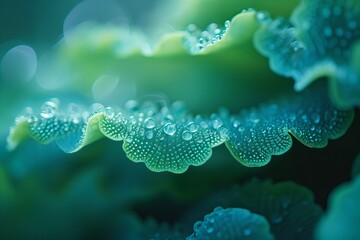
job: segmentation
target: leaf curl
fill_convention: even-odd
[[[236,239],[259,239],[270,240],[274,239],[273,235],[271,234],[269,224],[266,219],[262,216],[251,212],[245,209],[237,208],[230,208],[224,209],[220,207],[216,207],[213,212],[209,214],[204,217],[204,221],[199,221],[194,224],[194,233],[186,239],[188,240],[203,239],[229,239],[227,240]]]
[[[270,66],[273,71],[281,75],[294,78],[296,90],[302,90],[315,80],[321,77],[328,77],[330,81],[330,94],[337,106],[344,108],[349,108],[360,105],[360,69],[356,63],[359,61],[359,53],[358,49],[360,37],[360,32],[358,25],[360,18],[360,2],[357,0],[302,0],[301,4],[294,10],[290,21],[280,18],[273,20],[261,17],[260,20],[263,26],[257,33],[254,39],[255,45],[259,52],[270,59]]]
[[[182,173],[191,165],[198,166],[206,162],[212,154],[212,148],[225,142],[228,148],[236,159],[245,166],[258,167],[265,165],[270,161],[271,156],[285,153],[293,145],[289,132],[307,146],[312,147],[322,147],[326,146],[328,139],[336,139],[345,133],[353,119],[353,111],[346,111],[338,110],[327,97],[324,88],[320,85],[316,85],[300,94],[296,94],[253,109],[245,110],[239,114],[233,116],[224,111],[209,116],[205,115],[190,115],[182,103],[176,102],[170,106],[156,104],[152,102],[145,102],[141,104],[135,101],[130,101],[121,109],[106,108],[99,104],[95,104],[88,110],[69,110],[65,112],[61,112],[57,103],[53,101],[49,101],[44,104],[39,115],[20,116],[16,124],[11,130],[8,139],[8,144],[10,148],[15,146],[29,136],[44,144],[54,141],[63,150],[68,153],[77,151],[86,145],[104,136],[117,141],[123,141],[123,148],[129,159],[138,162],[144,162],[151,171],[170,171],[176,173]]]

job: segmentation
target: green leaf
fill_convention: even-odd
[[[270,62],[270,66],[273,71],[281,75],[294,78],[296,90],[302,90],[315,80],[321,77],[328,77],[330,82],[330,95],[338,106],[344,108],[350,108],[353,106],[360,106],[360,69],[357,63],[359,62],[359,49],[360,31],[358,25],[360,18],[360,1],[356,0],[303,0],[293,13],[290,22],[284,19],[280,18],[273,20],[266,18],[261,18],[262,27],[257,33],[254,40],[255,45],[259,52],[269,58]]]
[[[59,111],[59,102],[57,99],[53,99],[44,103],[41,108],[41,112],[39,116],[30,113],[26,116],[21,116],[17,118],[15,127],[11,128],[9,137],[8,138],[8,148],[11,150],[28,137],[30,137],[42,144],[47,144],[55,141],[58,146],[66,153],[71,153],[77,151],[86,145],[91,143],[104,136],[102,134],[99,130],[98,122],[103,114],[100,105],[94,105],[92,111],[90,108],[91,113],[75,105],[69,105],[69,108],[67,112],[63,112]]]
[[[185,31],[177,31],[164,35],[152,49],[142,35],[133,30],[125,30],[111,25],[86,24],[73,31],[69,37],[61,41],[49,54],[48,58],[40,59],[36,78],[41,86],[58,90],[70,87],[77,89],[80,94],[89,96],[96,85],[95,83],[105,75],[110,75],[119,79],[117,87],[113,90],[113,94],[96,101],[111,103],[116,102],[124,103],[128,98],[136,98],[135,93],[129,96],[129,88],[136,89],[137,96],[143,96],[160,92],[166,94],[171,101],[180,99],[188,103],[191,111],[202,112],[213,112],[220,106],[225,106],[233,110],[243,106],[254,105],[278,93],[291,88],[291,84],[281,78],[272,72],[263,58],[253,47],[252,38],[259,26],[255,17],[255,11],[251,10],[238,14],[225,26],[218,25],[216,28],[210,21],[208,27],[202,31],[198,28],[195,32]],[[211,32],[202,47],[203,51],[192,51],[198,48],[200,40],[203,36],[202,32],[212,28]],[[56,84],[50,84],[51,79],[57,79]],[[250,94],[256,90],[257,94]],[[261,79],[270,79],[265,82]]]
[[[272,155],[279,155],[284,153],[289,150],[292,145],[292,140],[289,134],[290,133],[301,142],[308,147],[318,148],[325,147],[329,139],[336,139],[343,135],[349,127],[353,119],[353,111],[341,111],[336,108],[328,98],[325,90],[322,85],[316,85],[299,94],[294,94],[286,98],[263,105],[256,109],[241,112],[238,116],[229,117],[226,125],[229,130],[229,136],[226,142],[226,145],[237,160],[247,166],[257,167],[265,165],[270,161]]]
[[[323,212],[320,206],[315,203],[314,196],[312,192],[307,188],[292,182],[286,182],[274,183],[270,180],[260,180],[254,179],[242,185],[237,185],[231,188],[221,191],[210,197],[206,198],[198,205],[194,206],[194,210],[190,213],[193,219],[203,214],[216,206],[222,206],[225,208],[242,208],[265,217],[269,224],[270,228],[276,239],[292,239],[296,240],[305,239],[312,239],[317,222],[318,223]]]
[[[194,233],[186,239],[188,240],[203,239],[229,239],[227,240],[236,239],[259,239],[270,240],[274,238],[269,229],[269,224],[266,219],[262,216],[251,212],[245,209],[237,208],[230,208],[224,209],[220,207],[216,207],[213,212],[209,214],[204,217],[204,221],[199,221],[194,224]]]
[[[226,137],[223,134],[224,129],[213,124],[213,120],[204,119],[200,116],[194,117],[185,112],[181,104],[176,102],[169,108],[166,107],[158,108],[154,105],[149,103],[139,107],[135,105],[130,109],[117,113],[116,115],[112,112],[100,121],[100,128],[104,135],[114,140],[124,140],[123,148],[126,153],[128,158],[136,162],[144,162],[149,169],[156,172],[165,171],[170,171],[176,173],[181,173],[187,170],[190,165],[198,166],[206,162],[212,154],[212,148],[224,142]]]
[[[360,237],[359,220],[360,222],[360,210],[359,206],[360,196],[360,178],[358,175],[352,182],[344,184],[336,188],[331,194],[329,200],[329,208],[322,219],[318,225],[316,235],[318,240],[325,240],[345,239],[343,240],[359,239]]]
[[[255,109],[245,110],[238,115],[232,116],[225,111],[207,116],[189,114],[181,103],[176,102],[171,106],[157,104],[153,101],[141,103],[130,101],[122,109],[116,110],[109,107],[105,109],[102,105],[96,104],[88,110],[83,110],[72,103],[66,112],[60,111],[56,100],[49,101],[44,104],[39,115],[19,116],[15,126],[10,131],[8,142],[9,148],[15,147],[28,136],[45,145],[53,141],[64,151],[69,153],[77,151],[86,145],[104,136],[116,141],[123,141],[123,148],[128,158],[136,162],[145,162],[148,168],[155,172],[166,171],[177,173],[185,172],[190,165],[198,166],[206,162],[212,154],[212,148],[225,142],[234,157],[245,166],[256,167],[262,166],[268,163],[272,155],[284,154],[291,146],[292,142],[289,132],[307,146],[312,147],[322,147],[326,146],[328,139],[336,139],[345,133],[353,119],[353,111],[345,111],[337,110],[326,96],[325,90],[319,85],[301,93],[263,105]]]

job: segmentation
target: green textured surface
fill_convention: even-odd
[[[265,217],[270,225],[270,230],[276,239],[281,240],[291,239],[296,240],[306,240],[313,239],[315,228],[321,217],[323,212],[320,206],[315,203],[314,196],[310,189],[292,182],[287,182],[274,183],[270,180],[260,180],[254,179],[242,185],[236,185],[231,188],[221,191],[216,194],[206,198],[200,204],[193,206],[193,216],[188,220],[190,222],[219,205],[225,208],[242,208]]]
[[[270,67],[277,73],[285,76],[295,78],[295,90],[301,90],[308,86],[312,81],[324,76],[330,78],[330,94],[337,105],[341,107],[348,108],[360,105],[360,69],[356,63],[359,61],[359,54],[354,49],[360,38],[360,29],[358,25],[360,20],[360,2],[357,0],[319,0],[315,1],[307,0],[303,0],[299,6],[294,10],[290,22],[284,19],[280,18],[273,20],[267,18],[261,20],[263,26],[257,33],[254,40],[257,50],[270,59]]]
[[[104,135],[112,140],[123,141],[123,148],[128,158],[136,162],[144,162],[153,172],[168,171],[176,173],[183,173],[191,165],[198,166],[206,162],[212,154],[212,148],[225,142],[232,155],[243,165],[251,167],[258,167],[266,165],[270,160],[271,156],[285,153],[292,145],[291,133],[305,145],[311,147],[325,147],[329,139],[335,139],[343,135],[349,127],[353,119],[353,111],[342,111],[336,109],[327,97],[324,89],[319,84],[305,91],[267,104],[254,109],[244,110],[238,115],[233,116],[224,111],[208,116],[194,116],[188,113],[184,105],[180,102],[175,102],[170,106],[149,101],[143,103],[131,100],[122,109],[104,108],[101,104],[96,104],[87,111],[75,106],[64,112],[60,111],[57,103],[49,101],[43,105],[40,115],[21,116],[17,119],[27,119],[27,129],[23,121],[18,121],[17,125],[11,129],[8,139],[9,148],[13,147],[26,138],[27,130],[30,137],[41,143],[45,144],[55,141],[62,150],[69,153],[77,151],[86,145],[100,138]]]
[[[209,159],[212,153],[212,148],[224,142],[225,138],[221,128],[216,128],[211,120],[205,120],[200,117],[193,117],[177,106],[176,101],[170,108],[164,107],[159,109],[152,105],[144,106],[127,113],[121,113],[121,116],[112,113],[108,115],[100,121],[100,128],[104,135],[115,140],[124,140],[123,148],[126,153],[128,158],[136,162],[145,162],[148,168],[155,172],[164,171],[169,171],[177,173],[182,173],[191,165],[197,166],[202,164]]]
[[[194,224],[194,233],[186,239],[191,240],[199,239],[208,240],[213,239],[240,240],[244,239],[255,240],[270,240],[275,239],[270,232],[269,224],[263,216],[252,213],[246,209],[236,208],[230,208],[224,209],[220,207],[216,207],[213,212],[205,216],[203,221],[199,221]]]
[[[335,139],[343,135],[353,120],[353,111],[338,111],[328,98],[324,88],[323,89],[320,84],[312,87],[300,94],[294,94],[286,99],[282,99],[259,107],[259,108],[241,112],[240,114],[234,117],[229,117],[230,121],[226,124],[229,130],[229,138],[226,142],[226,145],[236,159],[246,166],[262,166],[268,163],[272,155],[277,155],[285,153],[292,145],[292,140],[289,134],[290,133],[306,146],[316,148],[325,147],[329,139]]]

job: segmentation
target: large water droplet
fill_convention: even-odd
[[[135,100],[130,100],[126,102],[124,107],[127,111],[131,111],[132,112],[137,110],[138,108],[138,102]]]
[[[199,128],[199,126],[193,122],[190,122],[188,125],[188,130],[191,132],[197,132]]]
[[[243,231],[243,235],[246,236],[250,236],[252,232],[251,229],[244,229]]]
[[[223,139],[227,139],[228,137],[228,133],[229,133],[228,129],[223,126],[222,126],[218,128],[219,133],[221,138]]]
[[[46,118],[50,118],[54,117],[58,110],[58,100],[53,100],[44,103],[41,108],[41,114],[40,112],[41,117]]]
[[[114,108],[108,107],[106,107],[105,112],[107,117],[112,118],[114,117],[115,113],[113,109]]]
[[[229,28],[231,24],[230,20],[226,20],[224,24],[225,28],[228,29]]]
[[[152,130],[147,130],[146,132],[145,130],[145,135],[147,139],[152,139],[154,134]]]
[[[168,124],[165,124],[163,129],[165,133],[171,136],[175,134],[176,130],[176,128],[175,124],[170,123],[166,123]]]
[[[213,227],[209,227],[205,230],[210,234],[214,232],[214,228]]]
[[[318,113],[314,113],[312,114],[311,115],[311,119],[314,123],[318,124],[319,123],[321,119],[319,114]]]
[[[259,22],[263,23],[268,21],[269,19],[269,14],[266,12],[260,11],[256,13],[256,18]]]
[[[213,118],[212,125],[213,123],[213,128],[216,129],[217,129],[223,125],[222,121],[220,119],[216,118],[214,120]]]
[[[182,134],[182,138],[187,141],[192,139],[192,135],[191,132],[185,130]]]
[[[144,122],[144,126],[148,129],[151,129],[155,127],[155,120],[153,118],[149,117],[150,118],[146,118]]]

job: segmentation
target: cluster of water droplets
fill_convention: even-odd
[[[197,143],[201,143],[205,140],[211,130],[219,139],[226,140],[227,129],[223,126],[223,122],[220,117],[215,114],[211,115],[210,119],[197,115],[194,117],[186,112],[183,102],[175,102],[169,106],[167,104],[159,105],[150,102],[140,103],[134,100],[131,100],[126,103],[123,109],[119,109],[117,113],[110,107],[106,108],[104,121],[101,122],[102,128],[104,132],[116,140],[124,140],[130,142],[133,140],[131,136],[138,135],[147,139],[150,140],[156,137],[163,141],[166,138],[179,136],[185,141],[196,140]]]
[[[176,168],[175,172],[184,172],[189,165],[199,165],[203,163],[211,156],[212,148],[225,142],[234,157],[243,164],[247,166],[262,166],[269,162],[272,155],[285,153],[292,145],[290,133],[306,145],[312,147],[322,147],[326,145],[328,140],[341,136],[349,126],[353,117],[353,112],[337,110],[327,98],[327,93],[325,89],[314,88],[286,101],[280,101],[245,110],[236,115],[231,115],[227,109],[221,109],[216,113],[209,115],[193,115],[188,113],[183,103],[177,102],[169,104],[165,101],[129,101],[121,108],[106,107],[97,103],[86,109],[76,104],[69,104],[65,111],[60,111],[60,102],[56,99],[51,99],[43,104],[39,113],[34,113],[33,109],[27,108],[24,114],[16,119],[16,124],[22,124],[26,122],[31,137],[42,143],[49,143],[55,139],[60,148],[67,152],[72,152],[93,141],[92,133],[97,138],[104,136],[116,141],[125,141],[124,149],[130,159],[136,161],[149,161],[148,167],[157,171],[172,170]],[[311,94],[314,90],[317,95]]]
[[[203,50],[207,47],[211,45],[215,44],[222,39],[224,35],[228,30],[231,24],[230,20],[225,21],[225,22],[223,27],[218,26],[216,23],[212,23],[208,25],[206,29],[202,31],[194,24],[190,24],[186,29],[187,36],[185,45],[186,45],[190,52],[190,53],[195,54]]]
[[[269,231],[267,223],[264,217],[254,214],[249,211],[245,209],[237,208],[229,208],[225,209],[221,207],[216,207],[213,212],[209,214],[204,217],[204,221],[197,221],[194,225],[194,232],[191,236],[187,238],[188,240],[199,239],[245,239],[249,238],[253,239],[273,239]]]
[[[31,108],[27,108],[26,113],[22,116],[27,119],[29,132],[34,138],[43,143],[47,143],[53,140],[58,137],[66,134],[72,131],[76,130],[81,129],[84,125],[89,116],[89,112],[84,110],[81,106],[74,104],[69,104],[66,112],[60,111],[60,100],[53,98],[46,102],[42,105],[39,114],[35,114]]]

